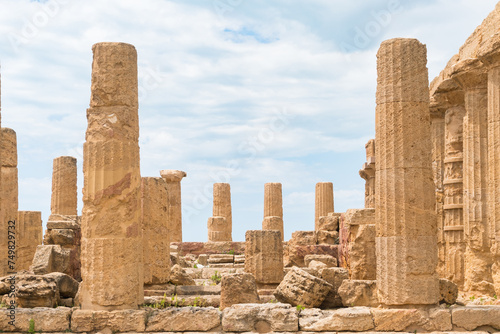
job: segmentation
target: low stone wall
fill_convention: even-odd
[[[215,308],[185,307],[180,308],[170,307],[162,309],[145,308],[140,310],[104,311],[94,311],[63,307],[51,308],[16,309],[14,315],[7,309],[0,309],[0,332],[26,332],[30,330],[30,321],[34,326],[35,332],[71,332],[76,333],[97,331],[126,332],[282,332],[368,331],[403,332],[468,331],[479,330],[492,332],[500,330],[500,306],[466,306],[439,307],[416,309],[390,309],[359,307],[332,310],[306,309],[300,311],[288,304],[276,303],[266,304],[236,304],[221,311]]]

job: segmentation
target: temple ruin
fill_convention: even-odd
[[[126,43],[98,43],[93,46],[91,94],[83,159],[83,215],[77,213],[77,160],[71,156],[53,157],[51,213],[43,236],[41,212],[18,210],[17,136],[13,129],[2,128],[0,139],[0,251],[12,257],[0,257],[0,332],[138,332],[449,332],[496,332],[500,330],[500,174],[500,2],[435,79],[429,83],[426,45],[413,38],[396,38],[382,42],[377,54],[377,83],[374,138],[365,144],[366,159],[358,173],[365,181],[364,207],[334,212],[334,184],[325,180],[314,185],[315,214],[305,226],[311,230],[293,231],[291,240],[284,240],[283,184],[272,182],[264,184],[262,230],[246,230],[245,241],[233,241],[232,195],[230,183],[214,183],[212,215],[199,225],[207,228],[207,242],[182,242],[181,181],[188,173],[174,169],[159,170],[158,176],[142,176],[140,169],[137,50]],[[16,235],[9,232],[16,224]]]

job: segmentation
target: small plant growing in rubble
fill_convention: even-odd
[[[215,271],[214,275],[211,276],[211,280],[216,284],[219,284],[221,281],[221,274],[216,271]]]
[[[305,307],[299,304],[299,305],[296,306],[297,310],[299,313],[303,310],[305,309]]]
[[[29,322],[28,334],[29,333],[31,334],[35,333],[35,323],[34,319],[30,319]]]

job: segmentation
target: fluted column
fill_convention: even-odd
[[[186,172],[178,170],[161,170],[160,173],[161,177],[165,180],[167,184],[168,208],[169,224],[168,222],[170,237],[170,242],[182,242],[182,213],[181,190],[181,180],[187,176]]]
[[[84,176],[82,226],[82,284],[80,292],[80,300],[83,309],[105,310],[124,309],[136,309],[143,301],[143,257],[140,190],[141,186],[140,164],[138,138],[139,134],[138,107],[137,53],[132,45],[121,43],[98,43],[93,46],[92,82],[90,107],[87,111],[88,126],[84,146]]]
[[[208,241],[232,241],[232,219],[231,198],[230,183],[214,183],[213,188],[213,217],[210,218],[208,222]],[[222,217],[225,219],[221,220],[220,218],[214,219],[211,218]]]
[[[283,212],[282,197],[282,187],[281,183],[266,183],[264,191],[264,217],[262,227],[263,230],[280,230],[282,240],[284,240]]]
[[[420,304],[434,304],[438,302],[439,294],[438,276],[436,272],[437,258],[437,223],[435,211],[435,194],[432,176],[428,78],[426,63],[426,46],[414,39],[392,39],[382,43],[377,55],[377,73],[376,142],[376,181],[375,200],[377,280],[377,285],[380,303],[387,305]]]
[[[270,284],[280,283],[283,278],[283,243],[278,231],[272,230],[248,230],[245,235],[245,272],[252,273],[255,277],[257,283]]]
[[[77,162],[76,158],[68,156],[61,156],[53,160],[52,188],[51,205],[51,215],[68,215],[77,216]]]
[[[375,141],[376,140],[372,139],[367,142],[365,146],[366,154],[366,162],[363,166],[359,173],[360,177],[365,180],[365,208],[375,208]]]
[[[43,229],[41,215],[41,211],[18,211],[18,225],[17,223],[18,241],[16,246],[17,256],[17,260],[16,267],[17,271],[24,270],[28,270],[31,265],[38,245],[41,245],[43,240]]]
[[[333,183],[329,182],[320,182],[316,184],[315,193],[315,230],[318,231],[319,229],[319,218],[323,216],[328,216],[329,213],[334,212],[334,200]]]
[[[464,91],[464,96],[466,113],[463,125],[463,135],[464,159],[463,163],[464,213],[464,235],[466,242],[464,284],[465,291],[485,293],[493,293],[492,276],[491,272],[492,258],[490,251],[491,245],[490,236],[492,232],[488,222],[487,202],[488,164],[488,101],[487,76],[479,61],[466,60],[453,66],[453,78],[460,84]]]
[[[18,266],[14,265],[9,266],[8,247],[10,240],[10,245],[14,245],[18,240],[19,234],[17,223],[18,197],[18,179],[17,156],[17,143],[16,132],[9,128],[1,128],[0,136],[1,166],[0,195],[1,199],[0,204],[1,223],[4,230],[0,235],[3,239],[0,242],[0,250],[4,252],[0,260],[1,261],[0,276],[5,276],[8,272],[17,271],[19,270]],[[10,229],[10,235],[16,237],[16,239],[9,239],[9,226],[14,227]],[[16,259],[11,262],[16,262]]]

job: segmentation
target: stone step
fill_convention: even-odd
[[[201,296],[210,295],[220,295],[221,291],[221,286],[219,285],[216,285],[212,286],[177,286],[176,289],[175,293],[178,295],[184,295],[182,296],[190,295],[188,296],[197,295]]]
[[[208,259],[208,263],[209,265],[214,264],[229,263],[233,263],[234,261],[234,255],[230,254],[211,254]]]
[[[244,265],[245,259],[245,255],[235,255],[234,258],[234,262],[235,264],[239,264],[243,263]]]
[[[160,296],[149,296],[144,298],[144,305],[152,305],[157,304],[161,305],[162,301],[163,301],[165,307],[171,306],[182,307],[187,306],[191,306],[202,307],[213,307],[218,308],[220,305],[220,295],[214,295],[196,296],[188,295],[186,296],[178,295],[172,299],[172,297],[164,298]]]
[[[209,263],[208,267],[211,268],[234,268],[234,264],[232,263]]]

